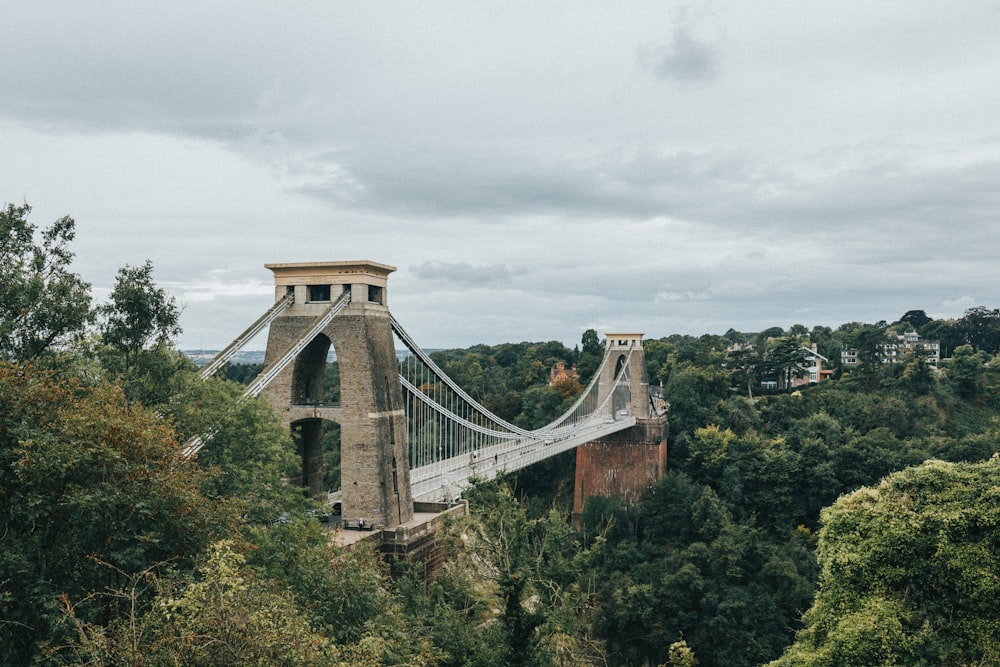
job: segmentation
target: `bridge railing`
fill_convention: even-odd
[[[427,371],[434,382],[425,382],[420,388],[401,374],[406,404],[411,470],[410,475],[413,497],[418,500],[449,501],[458,497],[474,477],[491,478],[500,472],[510,472],[571,449],[583,443],[634,426],[637,417],[628,413],[631,386],[627,373],[622,373],[601,399],[597,375],[581,397],[559,418],[541,429],[516,433],[505,428],[504,423],[480,406],[469,420],[461,399],[449,393],[443,401],[436,386],[443,378],[443,372]],[[482,421],[484,414],[494,419]]]

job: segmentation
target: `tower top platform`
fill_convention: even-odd
[[[610,349],[614,347],[637,347],[641,349],[644,333],[606,333],[605,335]]]
[[[367,260],[349,261],[304,262],[284,263],[270,263],[263,265],[273,272],[276,285],[328,284],[368,284],[385,287],[389,274],[395,271],[396,267]]]

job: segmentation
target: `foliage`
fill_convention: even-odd
[[[160,409],[174,421],[181,440],[185,441],[200,435],[205,443],[194,459],[197,465],[214,473],[205,482],[203,490],[208,496],[230,498],[240,509],[241,515],[249,522],[269,522],[284,512],[302,508],[304,501],[301,492],[286,482],[301,470],[290,435],[274,414],[273,409],[262,399],[241,397],[241,388],[233,383],[215,379],[200,380],[194,373],[184,373],[175,378],[173,396]]]
[[[180,314],[173,297],[168,297],[164,290],[156,286],[152,278],[153,263],[147,261],[140,267],[125,266],[119,270],[108,302],[97,308],[100,337],[99,357],[103,368],[119,381],[130,400],[138,401],[150,406],[165,402],[173,391],[173,381],[177,373],[193,368],[191,362],[171,347],[172,337],[180,332],[179,319]]]
[[[787,387],[792,386],[792,381],[800,377],[807,367],[807,362],[804,350],[798,341],[793,338],[781,338],[769,346],[763,361],[762,375],[766,378],[771,378],[777,381],[779,387]]]
[[[231,542],[215,543],[193,577],[161,581],[163,589],[156,603],[136,622],[141,632],[121,623],[111,624],[108,628],[77,622],[79,641],[71,647],[79,662],[104,664],[110,662],[157,665],[197,664],[203,665],[244,664],[271,665],[381,665],[377,647],[365,642],[344,649],[311,627],[303,610],[288,593],[283,592],[268,580],[257,578]]]
[[[576,364],[580,379],[581,384],[585,385],[589,383],[600,366],[604,353],[604,342],[600,340],[597,332],[593,329],[587,329],[583,334],[581,340],[582,349]]]
[[[102,341],[107,345],[119,351],[126,359],[126,367],[133,365],[138,352],[154,344],[166,342],[179,332],[179,311],[173,297],[168,297],[163,289],[156,286],[152,278],[153,264],[148,260],[140,267],[131,267],[127,265],[119,269],[110,297],[110,302],[98,308]]]
[[[670,645],[668,655],[668,660],[664,667],[695,667],[698,663],[697,659],[694,653],[682,638]]]
[[[153,283],[151,263],[120,270],[109,302],[101,307],[93,355],[82,345],[91,313],[89,286],[68,270],[74,222],[65,217],[36,239],[26,205],[1,211],[0,355],[57,369],[58,376],[6,362],[0,371],[0,663],[175,664],[640,665],[750,665],[781,657],[811,603],[804,629],[777,664],[990,664],[997,662],[996,469],[1000,444],[1000,364],[997,311],[977,306],[953,323],[911,309],[896,323],[774,327],[760,332],[670,336],[644,342],[649,379],[662,385],[671,409],[670,472],[638,503],[591,497],[575,530],[566,516],[573,483],[573,453],[561,454],[505,480],[481,484],[467,494],[473,513],[440,536],[449,554],[439,576],[426,581],[418,564],[394,563],[395,582],[375,552],[333,547],[300,490],[286,483],[300,466],[290,437],[265,402],[239,399],[252,370],[230,366],[228,380],[202,381],[172,345],[179,314],[173,299]],[[435,352],[436,363],[490,410],[527,428],[542,426],[566,410],[598,367],[604,350],[595,330],[587,330],[573,351],[558,341],[508,344]],[[807,342],[831,360],[836,379],[792,392],[760,388],[760,381],[800,374]],[[881,342],[915,329],[952,358],[935,367],[917,353],[899,363],[883,363]],[[340,431],[330,427],[323,436],[330,488],[336,486]],[[324,375],[323,402],[339,402],[339,367],[333,362]],[[179,445],[198,434],[208,443],[193,461],[178,457]],[[582,378],[548,384],[555,363],[575,364]],[[848,345],[861,350],[862,369],[839,369],[840,351]],[[817,593],[816,530],[823,581]],[[930,457],[965,463],[919,465]]]
[[[956,348],[954,355],[946,370],[946,377],[954,392],[960,397],[966,399],[975,399],[982,394],[981,380],[984,372],[984,367],[988,357],[982,352],[975,351],[971,345],[963,345]]]
[[[1000,352],[1000,309],[991,309],[981,306],[969,309],[965,312],[964,316],[955,323],[955,329],[959,336],[967,343],[972,345],[974,349],[991,355]]]
[[[861,372],[865,379],[865,387],[870,390],[876,388],[877,384],[878,371],[882,363],[882,355],[883,347],[888,341],[884,328],[876,326],[864,326],[853,333],[850,340],[852,345],[858,350],[858,359]]]
[[[821,585],[815,603],[806,616],[806,626],[782,658],[771,665],[914,665],[997,664],[1000,660],[1000,562],[995,535],[1000,523],[1000,457],[976,464],[956,464],[933,461],[889,476],[876,487],[866,487],[843,497],[825,511],[816,554],[821,566]]]
[[[0,210],[0,360],[34,360],[82,335],[85,326],[91,319],[89,284],[68,269],[73,257],[67,246],[75,235],[75,223],[72,218],[63,217],[41,232],[41,243],[35,241],[35,227],[27,221],[30,206],[9,204]]]
[[[38,646],[57,639],[62,631],[55,603],[62,596],[75,603],[94,592],[120,588],[123,578],[161,562],[179,567],[193,558],[207,541],[226,531],[234,516],[226,502],[205,497],[200,490],[209,483],[210,475],[178,456],[174,431],[153,413],[126,402],[120,390],[110,384],[87,388],[74,382],[56,381],[51,375],[26,367],[0,364],[0,521],[0,615],[7,621],[0,625],[1,661],[22,665]],[[86,621],[99,622],[117,615],[113,600],[107,605],[90,607]]]
[[[304,518],[271,527],[257,527],[250,530],[247,536],[256,546],[247,561],[260,576],[279,583],[294,596],[301,608],[307,610],[311,626],[321,631],[339,644],[353,644],[361,642],[367,637],[378,636],[381,643],[391,642],[393,632],[399,632],[399,613],[390,589],[386,569],[372,550],[361,546],[347,550],[332,547],[317,521]],[[405,653],[420,646],[413,638],[396,647],[394,652]]]
[[[607,533],[608,544],[597,567],[600,597],[599,631],[608,641],[608,651],[621,665],[659,664],[671,658],[670,643],[681,635],[701,665],[754,665],[778,653],[788,640],[788,629],[809,603],[812,592],[812,567],[806,542],[797,532],[786,536],[784,543],[769,539],[749,523],[735,521],[714,491],[679,473],[667,473],[635,514],[624,506],[611,514],[616,525],[626,529]],[[584,521],[593,520],[594,514],[588,510]]]
[[[926,315],[925,311],[921,310],[909,310],[900,318],[900,322],[904,322],[912,326],[916,331],[928,323],[932,321],[930,317]]]
[[[465,567],[476,571],[489,582],[486,592],[494,601],[487,607],[495,609],[495,624],[486,624],[498,654],[496,663],[510,666],[603,664],[601,644],[588,633],[594,610],[594,592],[587,583],[586,572],[589,563],[600,548],[600,541],[585,548],[576,540],[566,514],[554,509],[540,518],[531,519],[519,504],[510,487],[501,480],[477,484],[468,494],[474,519],[461,527]]]

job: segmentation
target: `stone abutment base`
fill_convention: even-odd
[[[664,416],[652,419],[641,419],[634,427],[601,439],[585,443],[577,448],[573,517],[574,521],[578,526],[587,498],[597,496],[620,499],[629,504],[636,503],[641,500],[654,483],[664,475],[666,469],[668,422]]]

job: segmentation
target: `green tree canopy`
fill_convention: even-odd
[[[806,625],[782,658],[770,664],[775,667],[845,665],[975,665],[1000,664],[1000,555],[995,534],[1000,524],[1000,458],[995,456],[988,461],[974,464],[931,462],[893,474],[876,487],[866,487],[844,496],[823,512],[817,554],[821,569],[819,594],[805,618]]]
[[[965,342],[971,345],[978,351],[995,354],[1000,350],[1000,309],[991,309],[981,306],[967,310],[962,318],[955,323],[955,329]]]
[[[119,350],[130,365],[137,358],[140,351],[153,344],[167,342],[181,331],[179,324],[179,311],[173,297],[168,297],[162,288],[157,287],[152,277],[153,265],[148,259],[142,266],[134,267],[126,265],[119,270],[110,297],[110,302],[98,308],[101,323],[100,329],[103,343]]]
[[[904,322],[910,324],[914,329],[918,330],[928,323],[932,321],[930,317],[926,315],[925,311],[921,310],[909,310],[900,318],[900,322]]]
[[[235,518],[223,499],[211,500],[201,493],[209,473],[179,456],[175,433],[159,416],[126,401],[118,388],[103,384],[90,388],[23,366],[0,364],[0,619],[0,664],[26,664],[39,646],[60,637],[56,604],[61,595],[75,603],[95,592],[120,588],[124,578],[158,564],[178,567],[190,562],[209,540],[227,531]],[[92,606],[85,620],[102,622],[117,613],[113,599],[106,605]]]
[[[75,235],[75,223],[72,218],[63,217],[41,232],[41,244],[35,241],[35,227],[26,220],[31,209],[28,205],[16,206],[9,204],[0,210],[0,359],[17,360],[36,359],[56,345],[64,344],[74,336],[80,335],[91,318],[89,284],[68,269],[73,257],[67,246]]]
[[[121,384],[129,400],[137,400],[148,406],[164,404],[177,390],[176,381],[181,371],[193,369],[191,361],[172,348],[172,337],[180,333],[179,312],[174,299],[154,283],[152,276],[153,266],[148,260],[140,267],[124,266],[119,270],[108,302],[97,308],[101,344],[99,351],[100,361],[105,370]]]

